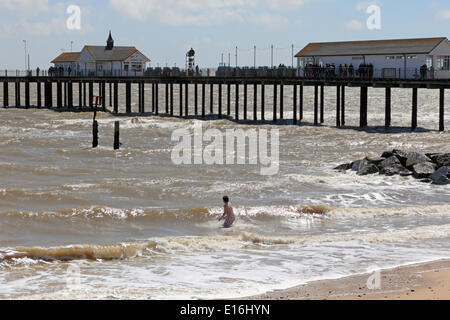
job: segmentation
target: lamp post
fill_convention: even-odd
[[[71,52],[73,52],[73,41],[71,41]]]
[[[28,41],[24,40],[23,41],[25,49],[25,69],[27,69],[27,42]]]

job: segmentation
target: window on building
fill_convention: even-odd
[[[418,57],[415,55],[411,55],[413,56],[408,56],[408,59],[415,59]]]
[[[446,71],[450,70],[450,56],[438,56],[436,60],[436,65],[438,70],[446,70]]]
[[[429,69],[433,67],[433,60],[434,56],[430,55],[432,56],[426,56],[426,64]]]
[[[141,72],[142,70],[142,64],[138,63],[133,63],[132,66],[132,71]]]
[[[304,57],[300,58],[300,67],[303,68],[308,67],[306,66],[311,65],[315,63],[314,58],[312,57]]]
[[[397,56],[396,58],[399,60],[402,60],[406,57],[402,56]]]
[[[394,60],[395,58],[395,56],[386,56],[386,60]]]

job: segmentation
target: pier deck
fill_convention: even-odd
[[[439,131],[445,131],[445,90],[450,88],[450,80],[374,79],[348,78],[307,78],[289,77],[285,78],[233,77],[81,77],[53,76],[37,77],[1,76],[0,81],[3,92],[3,107],[11,107],[9,99],[9,84],[14,82],[15,94],[15,102],[13,106],[31,107],[31,106],[51,108],[66,108],[73,110],[87,108],[94,109],[94,84],[98,85],[98,96],[103,97],[101,109],[106,110],[107,102],[113,108],[112,113],[119,114],[119,86],[125,86],[125,102],[126,114],[132,114],[132,87],[137,85],[138,105],[138,113],[143,114],[148,112],[145,100],[145,85],[151,86],[152,95],[151,104],[151,113],[158,116],[161,112],[159,101],[159,89],[164,86],[165,98],[165,115],[184,117],[191,116],[189,106],[190,96],[189,85],[193,85],[194,103],[195,110],[193,115],[205,118],[207,114],[207,102],[211,114],[215,113],[214,98],[218,99],[217,104],[217,114],[220,119],[226,116],[239,120],[240,108],[244,110],[244,120],[247,120],[247,110],[253,106],[253,121],[264,120],[266,98],[265,93],[268,85],[273,88],[273,124],[290,119],[285,119],[285,87],[292,86],[293,122],[294,126],[303,120],[304,106],[304,87],[314,87],[314,125],[324,124],[324,89],[332,87],[336,92],[336,127],[345,127],[346,110],[345,105],[345,87],[360,88],[360,128],[368,127],[368,88],[385,88],[385,128],[391,127],[391,114],[392,88],[412,88],[411,123],[411,130],[417,129],[418,117],[418,108],[417,103],[418,89],[439,89]],[[36,83],[36,101],[30,101],[30,83]],[[73,97],[73,85],[78,86],[78,97]],[[179,113],[174,111],[174,100],[179,102]],[[56,85],[56,107],[53,103],[54,86]],[[179,86],[178,97],[174,96],[174,86]],[[23,86],[25,94],[24,104],[20,99]],[[248,96],[248,89],[253,86],[253,97]],[[240,105],[240,94],[244,95],[244,104]],[[223,96],[224,89],[227,93],[224,101]],[[208,87],[209,98],[205,95]]]

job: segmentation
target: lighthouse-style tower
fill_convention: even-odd
[[[105,50],[113,50],[114,46],[114,41],[111,34],[111,30],[109,33],[109,36],[107,42],[107,47],[106,45]]]

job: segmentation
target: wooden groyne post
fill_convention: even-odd
[[[120,122],[118,121],[117,120],[114,124],[114,150],[119,150],[120,148]]]

